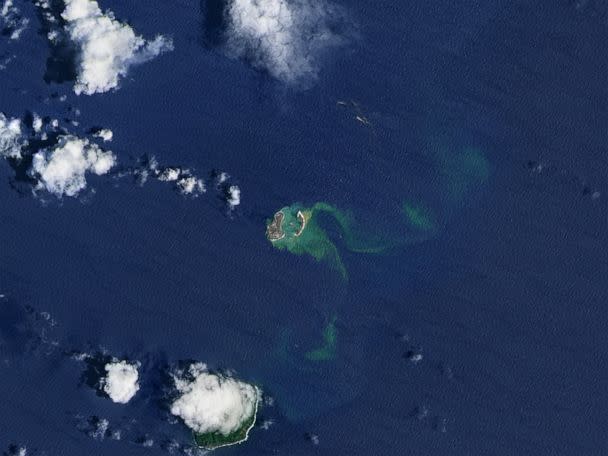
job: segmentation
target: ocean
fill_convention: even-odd
[[[171,36],[175,49],[130,70],[118,90],[90,96],[73,94],[71,83],[44,82],[50,50],[33,3],[17,4],[30,23],[18,41],[0,37],[0,55],[14,56],[0,73],[0,111],[14,118],[32,112],[58,119],[80,136],[95,127],[111,128],[119,168],[106,176],[92,176],[79,198],[35,196],[16,182],[15,170],[4,161],[0,166],[0,450],[12,455],[25,446],[28,455],[193,454],[190,430],[168,412],[169,372],[182,363],[196,360],[260,386],[264,393],[257,424],[244,444],[215,450],[226,455],[602,455],[607,451],[608,403],[608,287],[608,172],[608,60],[608,5],[601,0],[548,2],[498,1],[367,2],[340,0],[341,22],[334,31],[343,41],[316,56],[318,74],[303,85],[290,85],[209,42],[207,2],[102,2],[144,37]],[[265,236],[266,223],[278,209],[297,202],[305,206],[324,201],[352,215],[364,241],[383,244],[382,253],[366,253],[350,247],[347,234],[330,216],[320,220],[348,273],[345,279],[328,262],[275,249]],[[85,354],[104,353],[141,362],[141,389],[128,405],[115,404],[87,385]],[[187,198],[157,180],[140,185],[127,172],[145,156],[192,170],[206,181],[207,193]],[[320,345],[323,329],[334,316],[337,338],[334,358],[313,363],[304,354]],[[415,235],[401,212],[405,200],[427,209],[434,228]],[[230,210],[216,181],[222,171],[241,189],[241,204]]]

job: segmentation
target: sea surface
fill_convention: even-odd
[[[608,54],[608,5],[605,1],[386,1],[334,0],[346,13],[349,30],[345,42],[318,57],[319,76],[306,87],[291,86],[214,47],[205,40],[206,1],[100,1],[147,38],[159,33],[173,37],[175,50],[131,70],[117,91],[92,96],[74,95],[71,85],[44,82],[49,48],[32,2],[17,3],[30,23],[19,41],[0,38],[0,54],[14,57],[0,73],[0,110],[13,118],[29,112],[79,122],[70,130],[81,135],[99,125],[114,131],[111,148],[125,167],[145,155],[194,170],[207,181],[207,194],[188,199],[157,181],[142,185],[118,175],[92,176],[81,198],[42,198],[15,188],[12,168],[0,162],[0,450],[15,455],[15,447],[27,447],[28,455],[133,455],[194,454],[188,429],[170,415],[167,406],[167,372],[184,361],[200,361],[260,386],[266,395],[248,442],[216,452],[228,455],[604,455],[608,450]],[[374,236],[392,247],[381,255],[349,251],[339,228],[329,220],[323,222],[348,271],[347,280],[325,262],[275,249],[265,238],[265,223],[278,209],[295,202],[311,205],[321,200],[349,212]],[[128,405],[116,405],[87,385],[84,364],[74,353],[101,353],[141,361],[141,390]],[[435,229],[425,237],[408,237],[399,208],[404,200],[424,204],[434,215]],[[467,170],[439,166],[431,157],[458,155],[472,149],[487,164],[487,174],[469,185]],[[303,353],[320,345],[323,329],[335,315],[337,332],[336,358],[312,363]],[[227,172],[242,191],[241,204],[231,211],[213,184],[218,172]]]

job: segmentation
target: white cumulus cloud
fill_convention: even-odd
[[[343,43],[343,38],[332,31],[332,23],[340,19],[341,15],[336,8],[323,0],[231,0],[227,8],[227,34],[229,51],[233,54],[251,61],[254,66],[265,69],[271,76],[289,83],[296,83],[316,78],[318,71],[318,56],[325,48]]]
[[[227,194],[227,202],[231,209],[232,208],[233,208],[240,204],[240,198],[241,192],[239,187],[235,185],[231,185],[228,189]]]
[[[105,368],[107,375],[100,381],[104,392],[108,395],[113,402],[125,404],[136,394],[139,389],[139,377],[138,373],[139,363],[132,364],[125,361],[116,361],[106,364]]]
[[[72,135],[61,135],[53,148],[40,150],[34,154],[31,168],[29,172],[38,182],[36,188],[45,190],[59,197],[64,196],[75,196],[86,187],[86,173],[93,173],[100,176],[105,174],[116,164],[116,158],[111,151],[103,151],[100,147],[86,139],[82,139]]]
[[[205,433],[218,432],[224,435],[228,435],[237,430],[249,419],[256,414],[260,393],[257,387],[226,376],[210,373],[204,364],[198,363],[191,365],[186,375],[174,375],[175,387],[180,396],[171,404],[171,413],[181,418],[187,426],[197,433]]]
[[[116,20],[113,13],[109,10],[103,13],[96,0],[65,0],[65,9],[61,15],[65,23],[65,31],[77,50],[77,79],[74,86],[74,90],[77,95],[83,93],[88,95],[106,92],[117,87],[120,78],[125,76],[131,66],[145,62],[154,58],[162,53],[173,49],[173,45],[170,39],[160,35],[151,41],[147,41],[136,33],[129,25]]]
[[[113,133],[112,130],[103,128],[105,129],[100,129],[96,131],[93,135],[95,137],[101,138],[104,142],[108,142],[112,141],[113,137]]]
[[[22,146],[25,145],[25,141],[22,136],[21,121],[18,119],[7,118],[4,114],[0,113],[0,157],[19,159],[22,157]]]

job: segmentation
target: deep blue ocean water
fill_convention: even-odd
[[[600,455],[608,452],[608,288],[608,135],[608,5],[601,0],[544,2],[502,1],[367,2],[340,0],[352,25],[348,43],[321,56],[319,78],[306,89],[288,86],[203,43],[205,2],[125,2],[106,0],[101,3],[147,38],[159,32],[173,37],[176,50],[131,70],[118,91],[89,97],[74,95],[70,84],[46,84],[43,79],[49,49],[31,3],[18,4],[32,22],[18,42],[0,41],[0,52],[16,56],[0,74],[0,111],[17,118],[28,111],[63,119],[79,109],[77,134],[99,125],[113,129],[115,138],[110,146],[123,164],[147,154],[165,163],[191,167],[206,178],[214,170],[227,171],[242,190],[242,204],[230,213],[213,189],[198,198],[185,198],[155,181],[141,187],[124,178],[92,177],[88,197],[47,202],[12,189],[13,170],[5,163],[0,164],[0,372],[0,452],[16,443],[39,455],[168,454],[172,441],[188,446],[191,437],[185,427],[168,419],[163,372],[183,360],[199,360],[259,384],[273,401],[262,406],[260,421],[273,420],[269,429],[255,428],[246,444],[217,451],[229,455]],[[426,199],[442,216],[438,231],[422,242],[403,241],[386,256],[348,252],[339,232],[328,227],[350,275],[347,282],[326,264],[273,249],[264,236],[265,220],[287,203],[325,201],[347,209],[399,239],[394,206],[411,195]],[[114,404],[81,382],[85,364],[70,357],[69,352],[103,352],[142,361],[142,389],[126,407]],[[438,143],[451,154],[475,146],[487,159],[491,173],[455,203],[439,183],[443,171],[429,163],[426,152]],[[337,314],[338,345],[336,360],[308,366],[297,353],[318,344],[322,328],[332,314]],[[94,436],[98,419],[106,419],[122,438]],[[294,354],[289,360],[276,355],[285,342]],[[339,99],[356,101],[359,110],[337,105]],[[407,359],[410,351],[424,355],[418,364]],[[371,122],[367,127],[354,118],[361,112]]]

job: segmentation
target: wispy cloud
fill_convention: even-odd
[[[345,43],[345,37],[336,31],[339,24],[344,23],[344,14],[339,8],[325,1],[297,0],[230,0],[226,9],[227,23],[226,31],[228,51],[234,56],[248,60],[256,67],[266,71],[275,78],[291,84],[307,83],[316,78],[319,71],[319,58],[323,52],[329,48]]]

